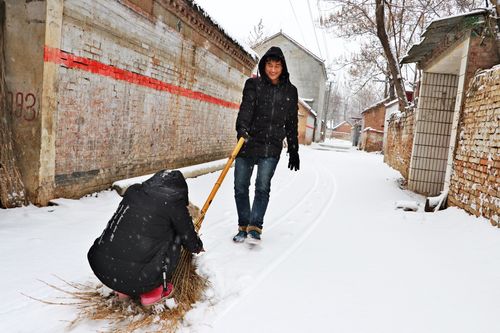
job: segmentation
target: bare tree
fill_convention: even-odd
[[[252,47],[256,46],[266,39],[267,37],[264,32],[264,27],[262,18],[261,18],[258,23],[258,24],[254,26],[247,39],[248,44]]]
[[[387,34],[385,20],[385,16],[384,12],[385,6],[382,0],[376,0],[376,19],[377,35],[382,45],[383,50],[386,58],[391,75],[391,80],[393,85],[394,85],[398,100],[400,112],[404,110],[408,104],[403,81],[398,60],[393,52],[389,43],[389,39]]]
[[[321,18],[320,22],[323,27],[330,29],[339,37],[357,41],[360,45],[359,50],[348,56],[345,61],[340,61],[340,65],[348,67],[351,75],[358,89],[364,86],[374,79],[390,83],[390,88],[387,95],[393,97],[399,88],[395,84],[399,77],[403,80],[408,79],[401,75],[401,70],[397,71],[395,67],[399,67],[399,61],[413,44],[417,42],[426,25],[436,18],[468,11],[482,4],[482,0],[386,0],[382,1],[364,0],[322,0],[322,3],[332,5]],[[410,67],[410,76],[415,77],[415,71]],[[390,64],[392,57],[395,63]],[[399,92],[400,98],[404,97]],[[377,13],[381,14],[377,18]]]
[[[8,109],[6,101],[7,89],[5,79],[5,59],[4,48],[5,43],[4,39],[5,15],[5,2],[0,0],[0,206],[4,208],[19,207],[26,203],[25,191],[16,162],[16,158],[13,150],[12,137],[12,123],[11,114]]]
[[[353,94],[349,85],[342,82],[336,82],[332,87],[329,97],[329,102],[326,103],[327,107],[325,121],[331,126],[337,125],[343,121],[351,121],[353,117],[359,117],[361,111],[374,103],[382,97],[377,94],[377,90],[370,85],[367,85],[361,89],[354,93]]]

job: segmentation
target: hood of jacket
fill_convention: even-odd
[[[286,63],[284,55],[282,51],[279,47],[272,46],[262,57],[259,62],[258,69],[261,77],[265,79],[270,82],[270,80],[265,72],[265,66],[266,62],[269,57],[274,57],[280,59],[282,63],[282,72],[280,76],[280,83],[285,82],[289,82],[289,74]]]
[[[143,182],[143,190],[148,193],[159,195],[169,202],[174,202],[179,201],[188,206],[188,189],[187,184],[183,175],[180,171],[176,170],[169,171],[167,170],[163,170],[156,173],[149,179]]]

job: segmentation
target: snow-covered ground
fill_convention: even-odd
[[[231,238],[236,231],[237,217],[233,196],[233,174],[229,172],[206,216],[201,232],[206,251],[197,257],[201,272],[209,276],[212,286],[205,301],[198,304],[188,314],[180,332],[258,332],[423,333],[483,333],[500,332],[500,287],[500,232],[484,219],[470,216],[460,209],[452,208],[434,213],[423,213],[424,198],[397,187],[400,174],[383,163],[381,155],[356,151],[347,144],[332,141],[327,144],[300,148],[301,170],[293,173],[287,169],[287,158],[283,156],[273,180],[270,204],[265,221],[262,245],[255,248],[242,244],[233,244]],[[93,241],[101,232],[121,199],[114,191],[105,191],[79,200],[57,199],[58,206],[40,208],[30,207],[0,211],[0,332],[63,332],[78,311],[73,307],[42,304],[23,295],[56,301],[62,294],[40,281],[65,286],[56,276],[74,282],[97,281],[87,263],[86,254]],[[201,207],[218,176],[217,172],[188,180],[191,200]],[[71,332],[90,332],[106,329],[106,322],[83,322]],[[420,204],[417,213],[396,208],[398,202],[416,202]]]

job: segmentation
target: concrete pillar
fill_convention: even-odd
[[[59,65],[52,62],[43,62],[43,76],[40,115],[41,134],[40,150],[39,184],[37,194],[36,203],[46,205],[52,196],[54,190],[55,164],[55,142],[56,132],[57,90],[58,71]],[[44,48],[59,49],[61,44],[61,39],[63,8],[63,0],[47,0],[46,7],[45,43]]]

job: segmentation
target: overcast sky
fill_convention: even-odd
[[[324,4],[319,4],[317,0],[194,0],[199,5],[231,35],[245,42],[253,29],[262,18],[266,36],[271,36],[281,30],[322,59],[324,59],[327,66],[331,63],[334,58],[342,54],[343,50],[342,43],[339,39],[334,38],[332,34],[320,28],[318,22],[321,9],[328,9]]]

